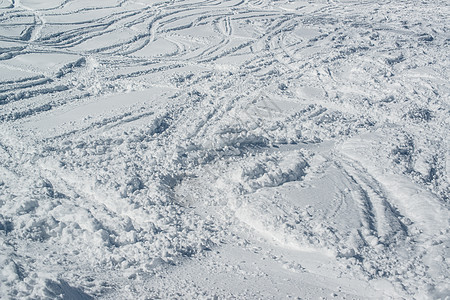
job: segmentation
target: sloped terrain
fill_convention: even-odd
[[[123,299],[321,298],[442,298],[450,295],[448,262],[450,242],[449,215],[450,117],[449,104],[450,5],[445,1],[353,1],[223,0],[143,1],[0,0],[0,299],[90,299],[94,298]]]

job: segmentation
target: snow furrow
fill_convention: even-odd
[[[448,3],[442,0],[427,2],[412,0],[393,1],[185,0],[130,0],[76,1],[0,0],[0,299],[97,298],[126,299],[155,298],[219,299],[224,298],[330,298],[443,299],[448,295],[449,203],[449,62]]]

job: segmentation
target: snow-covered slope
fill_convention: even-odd
[[[450,129],[450,6],[448,1],[384,0],[377,1],[205,0],[116,0],[86,1],[0,0],[0,299],[91,298],[123,299],[306,298],[446,298],[450,293],[449,279]]]

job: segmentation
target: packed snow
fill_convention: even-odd
[[[289,299],[447,299],[450,295],[450,180],[450,5],[449,1],[385,0],[117,0],[0,0],[0,299]]]

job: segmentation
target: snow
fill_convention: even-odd
[[[449,268],[450,231],[449,196],[450,141],[449,4],[445,1],[296,1],[280,0],[184,1],[134,0],[82,1],[0,0],[0,225],[0,299],[166,299],[279,298],[446,299],[450,295]]]

